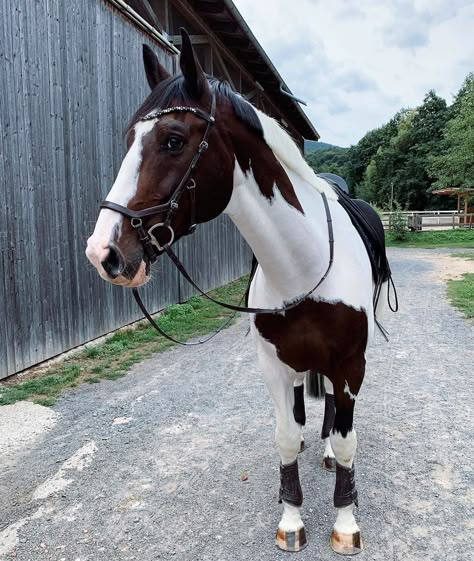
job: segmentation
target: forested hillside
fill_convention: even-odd
[[[338,148],[337,146],[327,143],[319,141],[305,140],[304,143],[304,147],[305,153],[306,153],[334,148]]]
[[[474,72],[466,78],[452,105],[448,107],[445,100],[432,91],[428,92],[420,106],[413,109],[400,109],[388,123],[367,133],[357,144],[347,148],[332,147],[307,154],[306,159],[316,171],[337,173],[345,178],[353,194],[388,209],[393,201],[398,201],[403,208],[413,210],[455,208],[455,199],[433,195],[431,190],[444,187],[474,187]]]

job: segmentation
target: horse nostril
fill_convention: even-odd
[[[125,264],[122,256],[120,252],[115,248],[111,246],[108,246],[109,252],[107,256],[101,263],[102,266],[108,275],[113,279],[117,278],[118,276],[122,274],[125,268]]]

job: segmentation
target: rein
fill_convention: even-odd
[[[219,301],[213,298],[203,291],[195,282],[186,270],[184,266],[168,244],[163,245],[163,249],[181,274],[194,289],[206,299],[222,307],[230,310],[234,312],[222,326],[210,336],[206,339],[195,342],[188,343],[179,341],[175,339],[162,330],[154,320],[147,310],[140,296],[137,288],[132,289],[133,295],[138,305],[151,325],[164,337],[173,342],[183,346],[193,346],[203,344],[210,340],[226,327],[235,316],[237,312],[260,314],[270,314],[283,313],[296,307],[307,298],[324,282],[328,275],[332,266],[334,258],[334,242],[332,220],[328,203],[325,193],[321,193],[325,207],[328,229],[330,254],[328,266],[324,274],[315,286],[305,294],[293,302],[281,308],[257,308],[231,304]],[[249,278],[249,287],[251,282]]]
[[[156,111],[144,117],[142,121],[151,120],[173,112],[190,112],[208,122],[202,139],[193,158],[181,180],[167,203],[137,211],[128,208],[113,202],[105,200],[100,203],[100,208],[112,210],[130,218],[132,227],[136,230],[140,241],[143,245],[148,264],[155,262],[158,256],[165,252],[181,274],[199,294],[208,300],[222,307],[234,312],[218,330],[204,340],[188,343],[175,339],[160,328],[146,308],[136,288],[132,289],[133,296],[144,315],[151,325],[163,336],[169,340],[180,345],[189,346],[204,344],[215,336],[229,324],[237,312],[260,314],[272,314],[283,313],[296,307],[307,298],[325,281],[332,267],[334,258],[334,238],[331,214],[325,193],[321,193],[327,220],[329,244],[329,264],[323,276],[311,290],[291,303],[281,308],[256,308],[230,304],[214,299],[203,291],[193,280],[177,256],[170,247],[175,240],[175,234],[171,224],[173,218],[179,207],[179,202],[186,189],[190,195],[191,209],[189,226],[186,235],[193,233],[197,227],[195,194],[196,182],[191,176],[202,154],[207,150],[210,131],[215,122],[216,99],[214,91],[212,95],[210,114],[208,114],[197,108],[192,107],[178,106]],[[143,225],[143,218],[159,214],[167,211],[164,221],[154,225],[146,231]],[[167,229],[169,233],[169,240],[161,246],[153,232],[159,228]],[[247,293],[252,279],[250,278]]]

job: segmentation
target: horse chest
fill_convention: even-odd
[[[332,303],[307,299],[301,304],[284,314],[256,314],[255,319],[255,325],[260,335],[275,346],[279,359],[297,372],[315,370],[330,377],[334,364],[359,352],[364,352],[367,343],[368,329],[367,316],[365,310],[357,310],[341,302]]]

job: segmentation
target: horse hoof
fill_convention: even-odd
[[[336,470],[336,459],[331,457],[323,457],[322,463],[322,467],[326,470],[330,472],[335,472]]]
[[[355,555],[361,552],[363,548],[363,545],[360,533],[360,531],[358,531],[353,534],[344,534],[340,533],[333,529],[330,542],[332,550],[337,553],[343,555]]]
[[[305,449],[305,441],[303,440],[301,440],[299,453],[302,453]]]
[[[278,548],[284,551],[293,552],[298,552],[303,550],[307,545],[307,541],[306,537],[305,528],[303,527],[295,531],[286,531],[279,528],[277,529],[276,540],[276,544]]]

